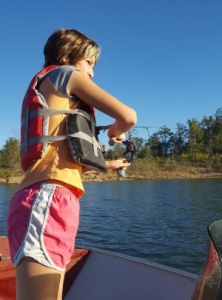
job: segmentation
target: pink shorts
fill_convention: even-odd
[[[8,235],[12,262],[15,267],[22,258],[27,256],[33,258],[40,263],[46,266],[59,270],[64,270],[73,252],[76,234],[78,229],[79,221],[79,202],[75,192],[75,188],[72,190],[65,187],[50,183],[38,183],[15,193],[10,202],[8,218]]]

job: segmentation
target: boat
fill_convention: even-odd
[[[185,300],[190,299],[196,285],[197,278],[193,275],[156,264],[119,254],[97,249],[89,248],[78,248],[73,251],[72,259],[67,266],[63,294],[65,300],[77,299],[86,300],[125,300],[155,299],[161,300],[165,299],[174,300]],[[15,270],[10,262],[8,241],[7,237],[0,236],[0,250],[1,254],[0,267],[0,300],[15,300]]]
[[[67,266],[65,276],[63,296],[63,300],[72,300],[76,299],[83,300],[180,300],[222,300],[221,275],[222,230],[222,220],[209,226],[208,230],[209,238],[208,255],[202,273],[199,277],[195,275],[169,267],[136,258],[99,249],[84,247],[77,247],[74,251],[71,259]],[[0,300],[16,300],[15,275],[15,270],[12,265],[9,255],[9,248],[7,236],[0,236]]]

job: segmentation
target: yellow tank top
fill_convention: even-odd
[[[65,185],[71,188],[76,188],[77,192],[77,197],[81,197],[84,193],[84,189],[81,177],[82,167],[76,163],[73,160],[70,152],[67,139],[48,144],[44,157],[32,163],[27,170],[23,179],[18,188],[20,190],[25,188],[38,182],[46,181],[53,182],[58,184]],[[52,85],[48,82],[44,83],[43,81],[42,85],[47,85],[46,92],[47,90],[47,95],[44,95],[47,100],[47,104],[50,109],[67,110],[76,108],[77,104],[69,99],[62,97],[57,93],[55,91]],[[54,115],[50,117],[49,128],[49,135],[66,135],[66,114],[61,114],[59,115]]]

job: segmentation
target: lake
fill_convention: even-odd
[[[80,200],[80,225],[76,241],[77,245],[103,249],[137,257],[154,262],[166,265],[195,274],[200,274],[207,252],[207,226],[211,223],[222,218],[222,179],[194,179],[190,180],[165,180],[98,182],[84,182],[86,193]],[[0,185],[0,235],[6,235],[6,218],[9,199],[16,189],[16,185]]]

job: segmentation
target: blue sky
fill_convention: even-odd
[[[84,0],[78,1],[64,0],[10,1],[1,4],[0,33],[1,43],[0,54],[1,78],[0,82],[2,110],[0,121],[0,149],[10,137],[19,137],[21,103],[27,87],[33,75],[41,69],[43,64],[43,47],[49,35],[58,28],[76,28],[94,39],[101,45],[102,51],[101,57],[95,69],[95,76],[93,80],[100,86],[137,111],[138,117],[137,126],[147,126],[150,134],[157,131],[159,127],[165,125],[173,130],[178,122],[187,125],[187,120],[194,118],[200,121],[203,116],[214,115],[217,109],[222,107],[222,17],[222,0],[145,0],[129,1],[114,0],[110,1],[100,0],[88,1]],[[98,125],[106,125],[111,123],[112,119],[98,112]],[[147,138],[147,131],[139,128],[138,135]],[[107,143],[106,135],[101,134],[101,143]]]

